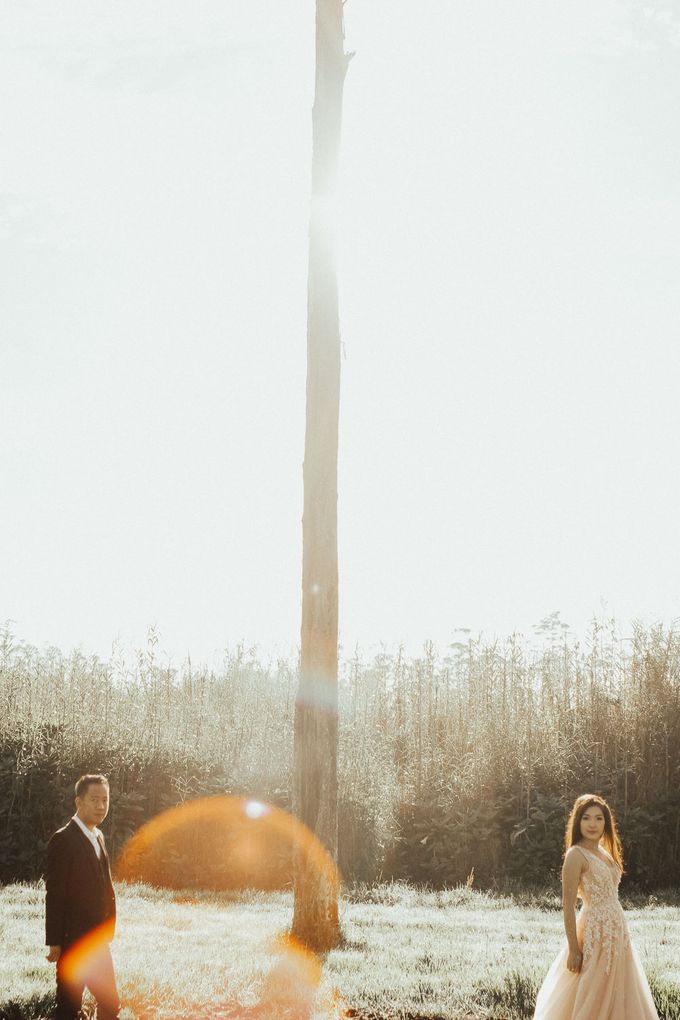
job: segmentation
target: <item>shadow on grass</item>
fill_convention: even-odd
[[[446,909],[457,906],[507,900],[520,907],[535,908],[551,912],[560,912],[563,908],[560,882],[540,885],[531,885],[516,879],[508,878],[486,889],[465,885],[448,886],[438,890],[428,883],[409,883],[395,880],[376,884],[361,882],[354,882],[343,887],[342,898],[348,903],[363,903],[390,906],[426,905]],[[653,891],[643,890],[633,885],[625,884],[621,891],[621,903],[625,909],[640,909],[661,906],[680,907],[680,886],[659,888]]]
[[[475,1002],[484,1007],[489,1017],[502,1018],[506,1020],[522,1020],[533,1017],[536,998],[539,986],[537,980],[530,975],[513,970],[504,975],[501,983],[491,984],[480,983],[475,990]]]
[[[649,984],[660,1020],[680,1020],[680,986],[666,980],[659,978],[652,972],[648,977]]]
[[[348,1009],[343,1012],[342,1016],[350,1018],[353,1020],[451,1020],[451,1018],[433,1014],[422,1015],[420,1014],[401,1012],[384,1012],[378,1013],[370,1011]]]
[[[533,1017],[538,987],[538,982],[530,975],[514,970],[505,975],[501,983],[490,985],[481,984],[476,988],[475,1001],[486,1010],[488,1017],[506,1020],[529,1020]],[[649,984],[660,1020],[680,1020],[680,986],[649,974]]]
[[[532,1020],[539,983],[531,976],[517,971],[511,971],[497,984],[478,985],[474,998],[475,1004],[486,1017],[498,1020]],[[310,1008],[292,1008],[289,1003],[264,1003],[246,1007],[237,1002],[225,1002],[191,1010],[191,1020],[285,1020],[311,1020]],[[0,1020],[50,1020],[55,1006],[54,993],[4,1001],[0,1006]],[[660,1020],[680,1020],[680,986],[657,977],[653,973],[649,975],[649,983]],[[391,1013],[348,1008],[342,1015],[353,1020],[451,1020],[434,1014]],[[138,1013],[133,1010],[132,1015],[141,1018],[152,1013],[141,1009]],[[183,1020],[188,1020],[188,1013],[180,1009]],[[85,1015],[91,1017],[92,1011],[86,1008]]]
[[[6,1001],[0,1005],[0,1020],[47,1020],[52,1017],[56,1004],[55,993],[46,993]]]

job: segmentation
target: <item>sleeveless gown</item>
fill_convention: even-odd
[[[612,858],[579,846],[586,862],[578,892],[584,904],[577,918],[577,936],[583,955],[581,972],[573,973],[567,969],[568,948],[566,944],[549,969],[537,996],[534,1020],[658,1020],[658,1014],[637,952],[631,941],[623,910],[618,899],[618,888],[622,872]]]

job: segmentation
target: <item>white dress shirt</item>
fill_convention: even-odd
[[[91,831],[82,821],[76,813],[73,817],[73,819],[83,832],[91,843],[99,860],[101,857],[101,846],[99,842],[99,838],[101,834],[100,830],[96,827]]]

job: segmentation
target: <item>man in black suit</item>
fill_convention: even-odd
[[[49,842],[46,878],[46,926],[47,960],[56,963],[57,1001],[55,1020],[75,1020],[81,1008],[85,985],[98,1002],[97,1020],[116,1020],[120,1007],[109,943],[114,935],[116,906],[109,861],[102,834],[97,826],[107,816],[109,804],[109,783],[104,775],[84,775],[76,783],[76,813],[66,826],[54,833]]]

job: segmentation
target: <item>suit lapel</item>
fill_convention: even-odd
[[[71,820],[70,824],[75,833],[76,837],[86,853],[87,859],[99,880],[101,875],[101,871],[95,850],[92,844],[82,831],[79,826],[75,821]]]

